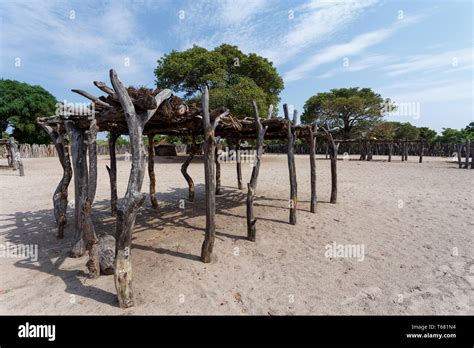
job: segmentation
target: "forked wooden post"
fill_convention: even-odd
[[[289,118],[288,104],[284,104],[283,106],[285,118],[287,121],[287,155],[289,172],[290,186],[290,197],[289,206],[290,210],[289,217],[289,223],[295,226],[296,222],[297,194],[297,188],[296,171],[294,155],[295,135],[292,128],[292,122]]]
[[[250,181],[247,185],[248,189],[247,196],[247,236],[248,240],[252,241],[256,241],[256,221],[258,221],[254,218],[253,205],[254,199],[256,191],[257,183],[263,150],[264,136],[266,131],[268,127],[263,127],[260,120],[258,108],[256,101],[254,100],[252,103],[254,115],[254,120],[257,131],[256,148],[256,154],[254,162]],[[268,117],[271,117],[273,110],[273,105],[270,105]]]
[[[71,252],[71,257],[81,257],[87,250],[89,254],[89,260],[87,263],[90,277],[94,278],[98,277],[100,273],[99,260],[97,245],[98,240],[96,236],[91,216],[92,205],[95,195],[97,180],[97,163],[96,140],[97,129],[95,117],[93,116],[82,116],[88,120],[89,124],[89,128],[83,128],[75,120],[64,117],[65,126],[69,134],[71,141],[71,145],[72,163],[74,171],[75,201],[75,243]],[[89,167],[87,161],[87,152],[89,152]]]
[[[236,166],[237,178],[238,188],[239,190],[243,188],[242,180],[242,176],[241,157],[241,152],[240,147],[241,143],[241,139],[237,139],[235,147],[236,155],[236,162],[237,160]]]
[[[152,206],[154,209],[158,209],[158,202],[156,196],[156,178],[154,170],[154,160],[155,154],[153,138],[154,138],[154,134],[149,134],[148,137],[148,163],[149,185],[149,189],[150,199]]]
[[[59,124],[55,129],[52,127],[41,122],[38,122],[40,125],[47,133],[54,144],[58,154],[59,160],[63,170],[63,175],[53,195],[53,203],[55,220],[58,225],[57,238],[64,238],[64,232],[67,221],[68,191],[68,187],[72,177],[72,170],[68,143],[66,135],[66,131],[63,124]]]
[[[192,141],[192,143],[190,149],[188,158],[184,162],[181,167],[181,172],[187,182],[188,186],[188,198],[190,202],[194,201],[195,191],[195,186],[193,180],[187,171],[189,165],[193,159],[195,155],[195,139],[193,136]]]
[[[315,158],[316,154],[315,148],[316,144],[317,125],[312,125],[314,126],[310,126],[309,131],[310,137],[309,135],[310,158],[310,176],[311,194],[310,209],[311,213],[315,213],[317,204],[317,195],[316,186],[317,182],[316,169],[316,162]]]
[[[109,176],[110,185],[111,193],[111,212],[112,216],[116,216],[117,212],[117,202],[118,198],[117,191],[117,173],[116,150],[116,142],[120,135],[116,133],[112,132],[109,135],[108,143],[109,149],[110,163],[110,167],[106,166]]]
[[[20,176],[24,176],[24,169],[23,164],[21,158],[20,152],[19,152],[17,144],[13,137],[9,138],[10,149],[11,153],[13,170],[17,170],[18,168]]]
[[[202,115],[204,134],[204,158],[205,180],[206,219],[206,226],[205,237],[201,251],[201,260],[205,263],[211,262],[212,253],[215,237],[215,212],[216,208],[215,203],[215,190],[216,188],[214,166],[214,159],[216,143],[215,134],[215,130],[220,118],[227,115],[230,112],[227,110],[212,121],[210,120],[209,103],[209,94],[207,86],[202,87]]]
[[[144,126],[154,114],[163,101],[167,99],[171,96],[171,91],[165,89],[155,96],[156,102],[155,108],[148,110],[138,115],[127,91],[112,68],[110,71],[110,78],[116,95],[122,107],[126,120],[131,147],[132,163],[128,184],[125,196],[117,210],[116,235],[116,255],[114,279],[119,303],[120,307],[125,308],[133,306],[134,302],[132,286],[132,268],[130,260],[131,250],[131,242],[133,230],[137,213],[145,200],[146,194],[141,192],[145,170],[145,151],[142,139]]]

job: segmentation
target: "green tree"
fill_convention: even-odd
[[[395,127],[394,138],[400,140],[400,139],[415,140],[419,139],[420,135],[418,128],[410,123],[409,122],[405,123],[394,122]]]
[[[450,128],[443,128],[441,135],[438,139],[440,141],[444,143],[452,143],[461,141],[464,139],[462,131]]]
[[[55,97],[40,86],[34,86],[14,80],[10,80],[0,79],[0,129],[3,133],[9,127],[13,128],[12,134],[19,143],[36,143],[40,144],[49,143],[50,140],[46,133],[36,124],[36,118],[48,116],[54,114],[57,102]]]
[[[345,139],[357,136],[365,135],[369,132],[382,120],[383,116],[384,106],[391,105],[390,99],[384,99],[369,88],[347,88],[333,89],[329,92],[323,92],[309,98],[303,107],[302,122],[308,124],[315,121],[321,124],[328,123],[331,128],[339,126],[341,135]]]
[[[470,122],[462,131],[465,140],[466,139],[474,140],[474,121],[472,122]]]
[[[183,92],[187,98],[200,103],[199,93],[200,87],[205,84],[210,88],[210,104],[212,108],[223,106],[229,108],[232,114],[238,117],[252,116],[251,100],[256,99],[260,110],[266,110],[271,103],[276,107],[280,99],[279,95],[283,88],[283,80],[271,62],[266,59],[255,54],[244,54],[235,46],[223,44],[211,51],[201,47],[195,46],[183,52],[173,51],[158,60],[158,64],[155,70],[157,88],[169,88],[177,92]]]
[[[419,138],[426,140],[430,142],[434,141],[435,140],[437,136],[437,132],[427,127],[418,127],[419,134]]]

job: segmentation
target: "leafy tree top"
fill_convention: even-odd
[[[303,109],[302,120],[303,123],[309,124],[315,121],[321,124],[328,123],[330,127],[339,127],[342,138],[350,138],[356,136],[366,135],[371,130],[381,121],[383,117],[384,105],[391,105],[390,99],[384,99],[369,88],[355,88],[345,88],[333,89],[329,92],[319,93],[309,98],[306,102]]]
[[[56,98],[40,86],[34,86],[14,80],[0,79],[0,128],[3,133],[9,126],[13,127],[13,135],[18,142],[25,143],[49,143],[49,137],[40,128],[36,123],[36,117],[49,116],[54,113],[57,103]]]
[[[157,88],[169,88],[177,92],[184,92],[187,98],[193,98],[204,84],[210,88],[210,107],[227,106],[235,116],[252,116],[251,100],[255,99],[261,110],[266,110],[270,104],[277,105],[280,99],[279,95],[284,86],[283,80],[272,63],[268,60],[255,54],[244,54],[235,46],[224,44],[210,51],[197,45],[183,52],[173,51],[158,60],[158,64],[155,70]],[[194,99],[199,103],[199,98]]]

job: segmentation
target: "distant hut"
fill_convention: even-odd
[[[174,144],[170,144],[164,139],[163,139],[156,145],[155,146],[155,154],[158,156],[177,156],[177,150],[175,145]]]

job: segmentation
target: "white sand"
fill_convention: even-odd
[[[74,259],[67,257],[72,237],[72,210],[68,211],[69,221],[65,240],[56,240],[51,196],[61,176],[60,164],[56,158],[24,160],[26,176],[22,177],[6,168],[0,169],[0,243],[39,244],[38,262],[15,258],[0,258],[0,314],[347,314],[474,314],[474,276],[473,245],[474,227],[473,170],[461,169],[444,159],[424,158],[424,164],[418,164],[416,157],[410,157],[408,163],[377,161],[370,162],[338,161],[339,193],[337,205],[328,204],[330,192],[330,162],[318,156],[318,205],[316,214],[309,213],[309,156],[296,156],[299,198],[297,226],[288,225],[289,182],[286,155],[264,155],[260,173],[255,211],[257,218],[257,243],[246,241],[245,192],[236,189],[235,164],[222,164],[222,180],[224,195],[218,197],[217,234],[214,252],[217,260],[210,264],[200,263],[199,258],[204,232],[203,170],[201,158],[192,163],[189,170],[197,186],[196,203],[187,203],[185,210],[179,209],[179,200],[187,197],[187,186],[179,170],[182,159],[158,159],[156,166],[160,212],[153,211],[148,200],[137,220],[133,242],[132,257],[136,306],[126,310],[118,308],[112,275],[93,280],[87,279],[85,263],[88,258]],[[94,209],[94,220],[97,232],[114,231],[114,220],[109,213],[109,187],[106,169],[107,156],[99,158],[99,180]],[[325,257],[325,246],[333,241],[339,244],[362,244],[365,249],[365,260]],[[119,197],[124,194],[130,165],[119,156]],[[249,179],[250,167],[244,164],[244,184]],[[148,191],[147,177],[142,190]],[[70,186],[70,201],[74,197]]]

